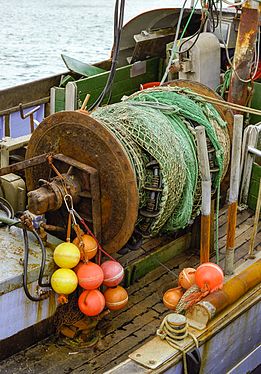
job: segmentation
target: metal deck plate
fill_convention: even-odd
[[[129,355],[129,358],[138,363],[146,367],[151,369],[155,369],[159,367],[174,357],[179,351],[170,346],[165,340],[162,340],[157,336],[151,340],[135,351]],[[182,349],[190,343],[192,339],[188,337],[182,342],[177,343]]]

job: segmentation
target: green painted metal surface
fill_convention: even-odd
[[[158,80],[159,60],[157,57],[146,61],[146,70],[144,73],[131,77],[131,72],[134,68],[134,64],[122,67],[117,69],[114,80],[110,97],[109,95],[106,96],[103,103],[105,104],[109,101],[110,103],[114,103],[120,101],[123,95],[129,95],[139,90],[140,84],[148,82]],[[89,93],[91,96],[89,103],[90,105],[96,100],[106,84],[109,73],[110,72],[106,72],[95,76],[80,80],[75,82],[76,84],[80,101],[82,102],[87,94]]]
[[[118,68],[116,72],[111,94],[110,96],[106,96],[103,103],[106,104],[107,102],[114,103],[120,101],[123,95],[129,95],[139,90],[140,84],[158,80],[160,72],[162,68],[161,60],[158,58],[153,58],[144,62],[147,70],[138,75],[131,77],[131,71],[136,67],[133,64]],[[86,96],[89,93],[91,97],[88,105],[91,105],[98,97],[106,84],[109,72],[105,72],[76,81],[75,82],[77,89],[77,97],[78,107],[79,109]],[[65,88],[58,87],[60,88],[56,88],[55,105],[55,112],[65,110]]]
[[[55,112],[63,111],[65,108],[65,88],[55,87]]]
[[[261,110],[261,83],[255,82],[254,84],[254,88],[253,95],[251,103],[251,107],[257,109]],[[261,122],[261,116],[255,115],[251,115],[250,120],[251,123],[254,124]]]
[[[250,186],[248,198],[248,205],[251,209],[255,210],[257,202],[257,198],[259,189],[259,183],[261,176],[261,166],[256,163],[253,164],[253,165],[250,183]]]
[[[147,254],[125,267],[125,287],[129,286],[139,279],[146,275],[146,274],[160,266],[160,263],[164,263],[168,261],[179,254],[189,249],[191,244],[191,233],[187,233],[179,238],[165,245],[151,253]]]
[[[78,60],[62,54],[61,56],[67,68],[71,71],[83,76],[87,77],[99,74],[105,72],[105,70],[95,66],[85,63],[82,62]]]

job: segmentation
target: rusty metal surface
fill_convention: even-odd
[[[0,169],[0,176],[7,175],[5,174],[15,173],[18,171],[38,165],[46,161],[47,159],[48,154],[42,154],[27,160],[23,161],[4,167]]]
[[[137,217],[138,207],[138,194],[135,173],[127,155],[125,151],[115,137],[97,121],[93,119],[83,112],[68,112],[57,113],[45,119],[37,128],[34,132],[28,145],[26,156],[27,159],[45,153],[62,153],[62,154],[96,169],[99,175],[101,199],[102,242],[107,251],[111,253],[119,250],[128,240],[132,234]],[[28,190],[36,189],[39,178],[48,179],[50,169],[47,164],[43,164],[26,170],[26,178]]]
[[[63,198],[67,190],[72,197],[74,202],[77,202],[78,198],[78,194],[81,190],[81,181],[77,176],[64,174],[62,181],[60,177],[54,177],[51,181],[47,181],[42,179],[39,181],[40,187],[28,193],[28,208],[30,212],[37,215],[41,215],[47,212],[59,210],[63,203]]]
[[[58,154],[51,157],[55,160],[61,161],[71,166],[84,172],[85,175],[81,175],[81,185],[84,191],[78,192],[78,197],[83,198],[91,198],[92,202],[91,207],[91,218],[93,226],[93,230],[94,234],[99,241],[101,240],[101,232],[102,228],[101,215],[101,191],[100,186],[99,175],[96,169],[88,165],[82,163],[71,158],[61,154]],[[84,212],[85,207],[82,207],[83,212],[82,212],[85,219],[87,218]],[[75,174],[75,169],[72,169],[70,173]]]
[[[242,82],[239,77],[243,80],[248,80],[250,77],[255,48],[256,38],[258,30],[259,14],[258,9],[252,9],[248,7],[248,2],[243,6],[237,38],[237,42],[234,57],[234,66],[236,73],[233,70],[232,74],[228,97],[228,101],[234,103],[242,105],[246,105],[248,100],[248,94],[249,96],[248,88],[249,82]]]

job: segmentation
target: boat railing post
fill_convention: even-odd
[[[236,114],[234,116],[233,133],[232,148],[231,163],[230,178],[229,201],[228,209],[227,232],[226,252],[225,257],[225,275],[233,274],[234,270],[234,261],[235,239],[236,230],[237,212],[237,205],[239,190],[240,169],[241,147],[242,142],[243,120],[243,115]]]
[[[250,246],[249,250],[248,255],[250,259],[254,259],[255,258],[254,249],[255,241],[257,233],[259,220],[260,216],[261,206],[261,178],[259,182],[259,187],[257,201],[253,228],[250,240]]]
[[[201,222],[200,249],[200,262],[201,264],[209,261],[210,254],[210,250],[211,214],[211,179],[207,146],[205,131],[205,128],[202,126],[197,126],[195,130],[196,130],[197,147],[200,172],[201,176],[202,192],[202,199]]]

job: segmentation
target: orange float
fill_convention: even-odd
[[[178,282],[181,287],[187,290],[188,289],[193,285],[195,284],[195,274],[196,270],[193,268],[185,268],[180,272]]]
[[[83,234],[81,238],[83,242],[84,246],[83,250],[87,256],[89,261],[91,259],[96,255],[98,248],[98,246],[96,240],[91,236],[87,234]],[[73,241],[73,242],[80,250],[80,241],[77,236]]]
[[[103,284],[108,287],[114,287],[118,285],[122,280],[124,276],[124,270],[122,266],[119,262],[111,260],[109,260],[104,262],[101,266],[102,269],[104,274],[104,279]]]
[[[183,294],[181,287],[175,287],[177,288],[173,288],[166,291],[163,296],[163,302],[164,304],[168,309],[175,310],[176,307]]]
[[[97,289],[102,283],[104,278],[104,275],[102,270],[100,266],[94,263],[89,261],[87,264],[84,264],[78,269],[77,274],[79,285],[83,288],[89,290]]]
[[[126,290],[122,287],[118,286],[114,288],[108,288],[104,293],[105,303],[107,308],[110,310],[114,311],[122,309],[127,305],[128,301],[128,294]]]
[[[223,270],[217,265],[213,263],[209,262],[205,263],[204,263],[198,267],[195,273],[195,281],[197,285],[203,292],[206,291],[212,292],[216,290],[221,289],[223,285],[224,277]]]
[[[88,316],[95,316],[101,313],[105,306],[105,300],[103,294],[98,290],[87,290],[83,291],[78,300],[78,305],[81,312]]]

